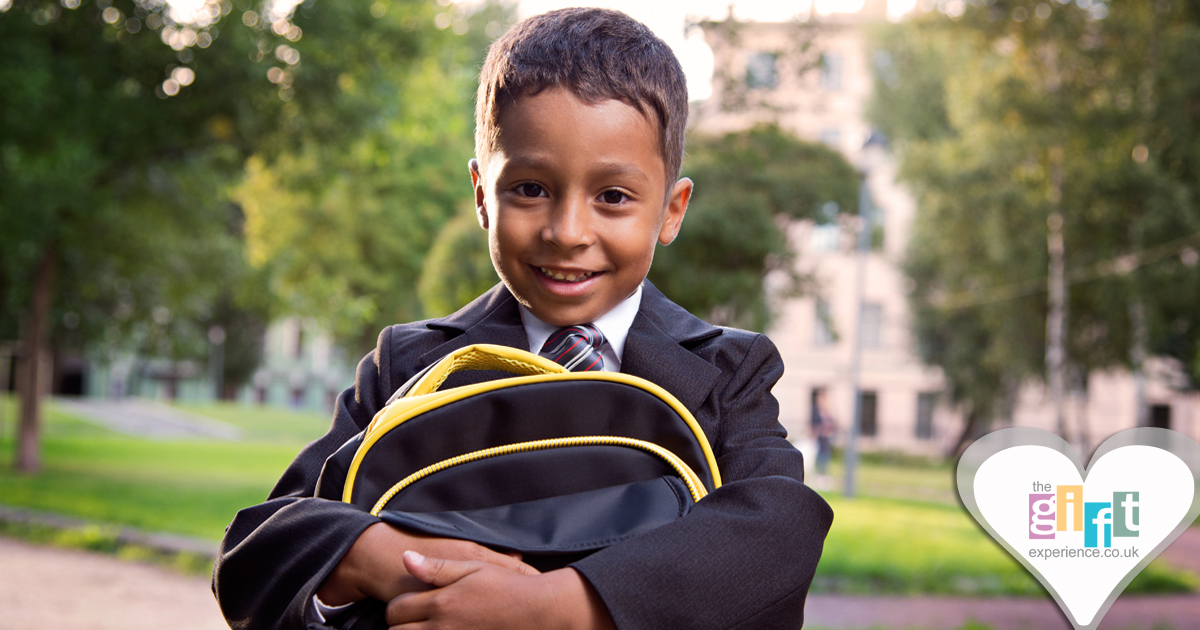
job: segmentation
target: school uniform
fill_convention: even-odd
[[[593,585],[620,629],[749,629],[800,628],[804,603],[833,514],[827,504],[803,483],[802,456],[786,441],[771,388],[782,374],[783,363],[772,343],[763,335],[708,325],[672,302],[646,280],[640,304],[623,344],[620,371],[652,381],[673,394],[695,417],[712,445],[725,484],[693,507],[686,517],[649,533],[604,549],[572,565]],[[392,326],[381,332],[377,349],[360,362],[355,385],[339,396],[331,431],[298,454],[265,503],[240,511],[226,532],[214,572],[213,589],[232,628],[304,628],[313,615],[313,595],[360,534],[379,519],[351,505],[311,497],[326,457],[366,426],[392,393],[412,375],[456,349],[480,342],[527,349],[530,343],[517,301],[501,283],[462,309],[445,318]],[[454,374],[443,387],[451,387],[500,376],[486,371]]]

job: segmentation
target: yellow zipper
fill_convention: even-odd
[[[708,494],[699,477],[683,460],[673,453],[653,443],[637,439],[615,436],[579,436],[538,440],[493,447],[464,454],[433,464],[413,473],[391,487],[377,502],[370,513],[377,516],[388,502],[399,492],[417,481],[434,473],[462,464],[507,454],[576,446],[609,445],[636,448],[649,452],[665,460],[679,475],[687,486],[694,501],[698,501]]]

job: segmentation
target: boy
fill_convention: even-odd
[[[687,110],[686,88],[679,64],[665,44],[623,13],[594,9],[566,9],[527,19],[494,42],[482,70],[477,106],[476,155],[469,165],[479,221],[488,232],[491,258],[503,282],[450,317],[390,327],[381,333],[378,348],[360,363],[355,387],[340,395],[331,431],[300,454],[264,504],[241,511],[227,531],[214,576],[214,591],[234,628],[318,628],[338,624],[347,604],[369,598],[386,602],[388,625],[401,628],[796,628],[802,624],[803,605],[833,513],[802,481],[803,463],[777,421],[778,406],[769,391],[784,369],[778,353],[763,335],[709,326],[671,302],[645,280],[657,243],[669,244],[680,230],[693,182],[679,178]],[[596,366],[641,376],[667,389],[688,407],[707,434],[726,483],[672,524],[598,552],[564,569],[540,574],[517,559],[470,543],[408,534],[346,504],[311,498],[324,459],[368,423],[389,396],[413,374],[455,349],[479,342],[539,350],[559,327],[585,324],[599,330]],[[457,373],[446,386],[481,380],[486,374]]]

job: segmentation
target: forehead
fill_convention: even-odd
[[[497,139],[495,151],[506,160],[549,162],[550,165],[580,167],[591,165],[598,167],[622,165],[633,166],[660,180],[665,180],[665,165],[660,148],[657,121],[630,104],[614,99],[586,101],[564,88],[553,87],[534,94],[521,96],[502,108],[497,119]]]

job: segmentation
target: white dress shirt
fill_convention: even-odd
[[[598,348],[604,360],[604,370],[616,372],[620,370],[626,338],[639,309],[642,296],[642,288],[640,284],[636,291],[630,296],[591,323],[599,329],[607,341]],[[546,341],[559,327],[543,322],[522,305],[518,306],[528,340],[530,352],[538,354]]]

